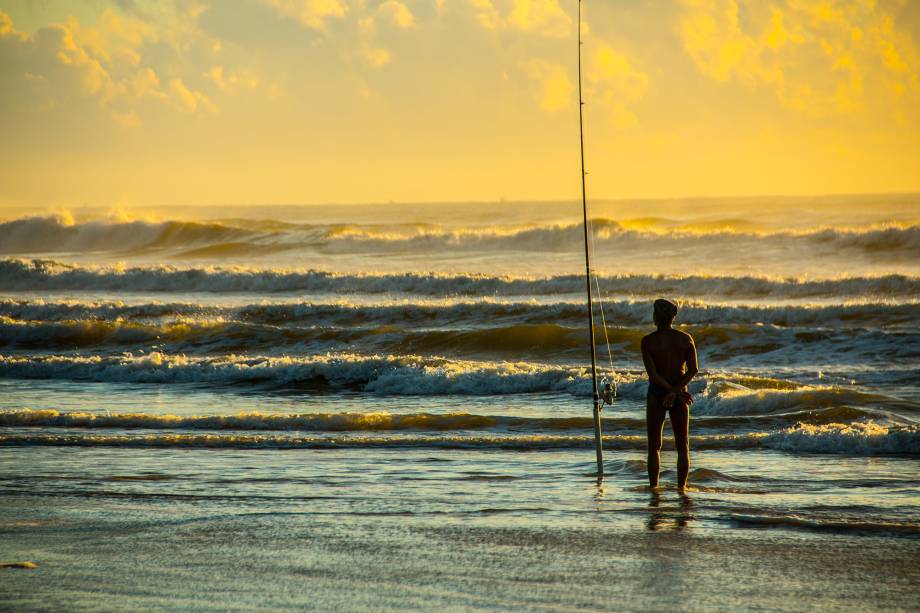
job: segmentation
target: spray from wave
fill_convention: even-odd
[[[571,223],[451,227],[423,223],[391,224],[315,224],[218,222],[97,220],[75,223],[71,217],[57,216],[31,217],[0,223],[0,254],[28,254],[78,252],[162,252],[176,257],[197,258],[217,258],[233,256],[255,256],[289,250],[309,250],[329,254],[485,252],[506,251],[575,253],[583,238],[581,224]],[[829,250],[910,258],[920,255],[920,226],[909,225],[873,227],[865,230],[825,228],[802,231],[755,232],[725,228],[725,224],[685,224],[672,227],[599,218],[590,221],[595,248],[623,250],[643,249],[662,250],[678,246],[695,248],[719,246],[739,248],[768,246],[773,249],[810,249],[817,252]]]

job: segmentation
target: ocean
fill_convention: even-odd
[[[618,399],[602,411],[607,478],[596,479],[580,202],[528,202],[290,206],[167,207],[111,211],[86,207],[39,216],[10,211],[0,229],[0,564],[35,563],[36,568],[0,568],[0,608],[12,610],[432,610],[920,610],[920,197],[915,194],[594,202],[591,209],[600,374],[617,382]],[[647,489],[644,410],[647,383],[639,353],[640,338],[651,331],[651,302],[661,296],[681,303],[676,324],[696,339],[701,372],[692,383],[690,489],[676,492],[673,442],[666,424],[661,491]]]

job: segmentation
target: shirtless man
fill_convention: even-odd
[[[674,303],[663,299],[655,300],[653,315],[657,330],[643,338],[641,344],[643,361],[649,377],[647,401],[648,471],[650,487],[658,488],[663,427],[665,418],[669,412],[678,456],[678,487],[682,492],[686,487],[689,470],[689,408],[693,401],[686,387],[698,371],[696,348],[692,336],[671,327],[679,309]]]

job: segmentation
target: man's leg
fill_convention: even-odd
[[[670,419],[674,435],[675,445],[678,457],[678,488],[681,490],[685,489],[687,483],[690,465],[689,450],[689,405],[678,398],[670,410]]]
[[[649,483],[652,488],[658,487],[660,467],[660,451],[662,444],[662,434],[666,412],[659,399],[652,395],[647,395],[647,409],[646,413],[648,448],[647,463]]]

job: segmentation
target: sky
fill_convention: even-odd
[[[576,0],[0,0],[0,207],[124,206],[578,199],[579,195]],[[583,0],[585,131],[589,198],[623,198],[797,194],[920,192],[920,2],[903,0]]]

